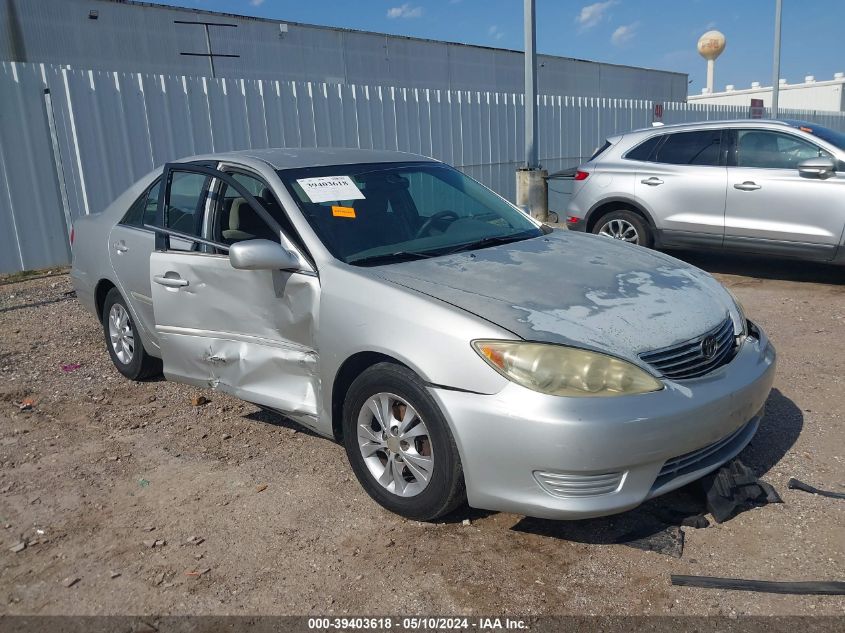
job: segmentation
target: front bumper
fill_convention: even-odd
[[[738,454],[756,433],[775,376],[776,353],[761,329],[757,338],[746,338],[732,361],[704,377],[680,382],[665,381],[666,388],[660,392],[613,398],[567,398],[544,395],[510,383],[499,394],[483,395],[431,387],[431,392],[449,421],[461,456],[470,506],[552,519],[579,519],[619,513],[701,477]]]

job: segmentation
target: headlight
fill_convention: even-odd
[[[605,397],[637,394],[657,391],[663,388],[662,383],[635,365],[603,354],[574,348],[548,344],[490,340],[479,340],[472,343],[473,347],[488,364],[508,379],[529,389],[551,395],[575,397]]]
[[[741,322],[739,336],[743,338],[748,334],[748,324],[746,315],[742,304],[733,292],[727,288],[724,288],[732,298],[740,320]]]

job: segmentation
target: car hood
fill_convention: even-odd
[[[730,314],[736,323],[739,317],[730,294],[709,274],[672,257],[634,245],[585,234],[557,230],[545,236],[468,252],[374,268],[370,271],[388,281],[425,294],[468,311],[516,334],[521,339],[584,347],[635,360],[640,353],[666,347],[694,338],[719,325]]]

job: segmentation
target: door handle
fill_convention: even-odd
[[[752,191],[761,189],[761,186],[751,181],[746,181],[742,183],[738,183],[734,184],[734,188],[743,191]]]
[[[641,183],[650,186],[658,186],[663,184],[665,182],[661,179],[656,177],[651,177],[646,179],[641,180]]]
[[[113,245],[114,250],[118,253],[124,253],[128,251],[129,251],[129,249],[125,244],[125,243],[121,241],[119,242],[115,242]]]
[[[166,287],[175,288],[184,287],[189,285],[189,281],[178,277],[170,277],[158,275],[153,277],[153,279],[156,283]]]

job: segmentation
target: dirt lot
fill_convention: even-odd
[[[620,517],[572,523],[527,520],[520,516],[464,510],[436,526],[407,521],[381,510],[362,491],[348,467],[341,447],[256,408],[208,390],[206,406],[191,406],[196,390],[161,380],[139,384],[126,381],[112,368],[98,323],[66,292],[72,289],[67,275],[56,273],[33,279],[0,281],[0,593],[2,612],[22,614],[591,614],[845,614],[845,598],[771,595],[671,587],[669,573],[785,580],[842,580],[845,567],[845,502],[786,489],[792,475],[823,488],[845,491],[845,270],[804,264],[690,255],[687,259],[713,272],[739,296],[749,314],[767,330],[780,352],[779,372],[763,426],[741,458],[779,491],[786,503],[753,509],[726,523],[702,529],[684,528],[686,543],[681,559],[616,543],[621,534],[648,526],[658,517],[691,504],[689,492],[679,491]],[[31,411],[18,410],[25,398],[35,401]],[[63,371],[69,363],[82,363],[77,370]],[[28,543],[21,552],[9,549],[21,542]]]

